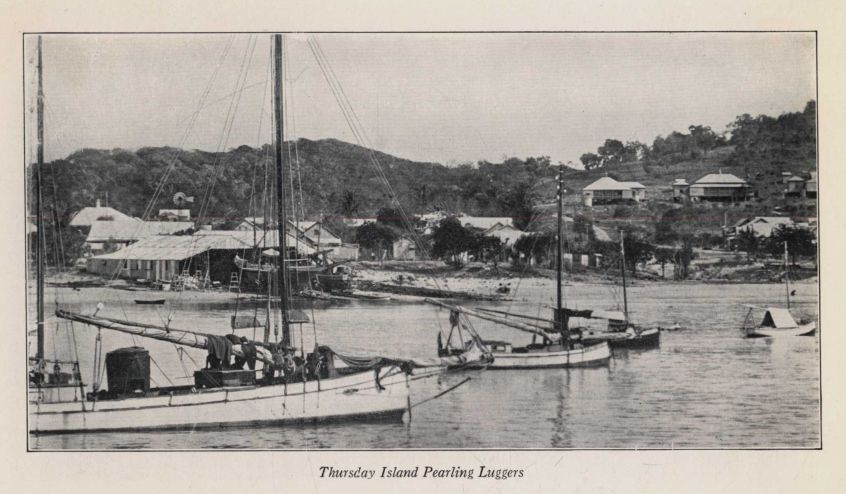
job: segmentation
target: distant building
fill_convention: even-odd
[[[94,223],[98,221],[123,220],[130,220],[134,218],[121,212],[113,208],[106,206],[101,206],[101,201],[97,199],[95,207],[86,207],[77,212],[70,221],[69,225],[75,227],[90,227]]]
[[[805,185],[806,197],[816,199],[817,197],[817,190],[818,186],[817,181],[817,173],[817,171],[810,172],[810,178],[806,181]]]
[[[419,259],[416,242],[407,235],[404,235],[393,242],[392,249],[392,256],[394,260],[411,261]]]
[[[485,217],[463,216],[456,217],[462,225],[466,228],[470,227],[482,230],[487,230],[498,224],[512,226],[513,224],[513,219],[509,217]]]
[[[734,231],[735,235],[739,235],[742,231],[752,231],[756,236],[767,238],[771,236],[774,230],[783,225],[790,226],[794,226],[794,221],[788,217],[752,217],[745,218],[737,222],[734,226]]]
[[[374,223],[378,220],[375,218],[343,218],[342,221],[346,226],[352,228],[356,228],[368,223]]]
[[[190,221],[191,219],[190,209],[160,209],[158,214],[158,218],[163,221]]]
[[[673,195],[673,200],[676,202],[686,202],[689,198],[689,191],[690,185],[685,179],[681,178],[682,179],[675,179],[672,185]]]
[[[725,174],[721,172],[708,174],[691,184],[689,188],[689,197],[693,201],[736,202],[743,202],[750,198],[753,191],[751,187],[746,181],[731,174]]]
[[[300,222],[301,236],[305,238],[319,248],[330,247],[336,247],[342,245],[342,241],[340,237],[332,232],[321,223],[319,222]]]
[[[522,237],[526,235],[526,232],[518,229],[510,224],[504,225],[499,222],[483,232],[483,235],[494,237],[499,239],[503,248],[510,248]]]
[[[599,179],[584,188],[582,192],[583,200],[584,205],[590,207],[596,204],[607,204],[627,202],[639,202],[645,199],[646,195],[646,187],[637,182],[620,182],[608,176]]]
[[[803,197],[805,194],[806,186],[806,182],[803,178],[796,176],[792,176],[786,181],[785,197]]]
[[[174,280],[184,273],[197,276],[197,278],[224,283],[229,281],[231,273],[237,269],[234,263],[235,256],[251,248],[250,243],[229,234],[201,234],[172,236],[165,235],[146,238],[115,252],[93,256],[87,259],[86,271],[104,276],[169,282]]]

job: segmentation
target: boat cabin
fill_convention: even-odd
[[[789,329],[799,327],[788,310],[783,308],[767,308],[762,321],[759,327],[766,327],[780,329]]]
[[[513,353],[513,345],[509,342],[498,340],[483,340],[484,345],[493,353]]]

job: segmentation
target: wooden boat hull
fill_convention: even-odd
[[[805,336],[809,336],[814,334],[816,330],[816,322],[805,324],[790,328],[781,328],[765,327],[761,326],[753,328],[747,331],[747,337],[784,337]]]
[[[350,420],[399,420],[409,404],[409,391],[405,373],[394,367],[381,369],[380,378],[381,389],[376,384],[375,371],[367,371],[325,380],[263,386],[247,386],[209,389],[187,394],[168,395],[114,400],[44,403],[39,400],[38,391],[30,390],[29,428],[32,433],[54,433],[175,429],[186,429],[254,425],[278,425]]]
[[[166,299],[152,299],[148,300],[140,299],[135,299],[135,303],[141,305],[162,305],[165,303]]]
[[[642,331],[639,335],[630,335],[623,332],[600,332],[583,335],[581,340],[586,344],[593,344],[603,342],[608,342],[612,349],[641,349],[656,348],[660,346],[660,330],[657,328],[650,328]]]
[[[610,348],[607,343],[603,342],[598,344],[572,350],[556,351],[533,351],[525,353],[517,352],[506,353],[493,351],[493,362],[486,367],[490,369],[520,369],[553,368],[591,367],[608,365],[611,355]]]

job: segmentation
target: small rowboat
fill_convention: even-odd
[[[135,303],[137,304],[146,305],[162,305],[165,303],[166,299],[135,299]]]

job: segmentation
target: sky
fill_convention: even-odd
[[[294,34],[286,36],[286,138],[332,138],[356,142],[306,41],[313,38],[319,44],[374,148],[407,159],[453,164],[481,160],[500,161],[507,156],[550,156],[554,162],[577,162],[582,153],[594,151],[607,138],[651,142],[656,137],[700,123],[721,132],[740,113],[776,115],[801,109],[816,95],[814,33],[539,33],[477,34]],[[45,155],[50,161],[82,148],[129,148],[166,145],[211,151],[270,142],[270,36],[266,34],[172,34],[112,35],[44,35],[43,40],[43,69],[45,100]],[[34,108],[35,37],[27,37],[24,45],[27,107]],[[33,146],[30,112],[29,147]]]

